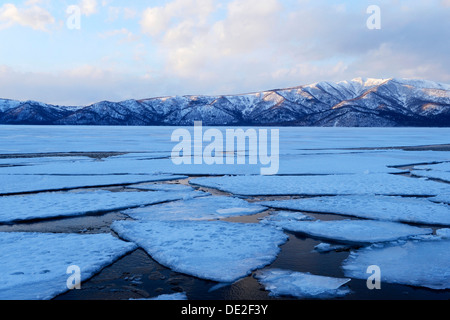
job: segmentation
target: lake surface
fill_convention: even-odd
[[[191,180],[199,177],[248,176],[258,176],[261,164],[224,165],[175,165],[171,160],[172,149],[177,143],[170,140],[175,127],[98,127],[76,126],[0,126],[0,189],[1,197],[23,197],[51,192],[90,192],[102,190],[112,192],[153,192],[135,189],[141,182],[130,178],[169,176],[151,184],[165,185],[172,184],[191,186],[196,190],[218,196],[238,197],[252,203],[270,200],[300,199],[317,195],[296,194],[294,189],[291,194],[275,195],[261,193],[261,187],[249,183],[248,188],[255,188],[255,195],[248,196],[205,185],[190,184]],[[279,175],[292,177],[294,182],[302,177],[341,176],[387,175],[416,181],[430,181],[435,184],[435,193],[404,194],[399,189],[398,196],[416,197],[431,202],[433,196],[444,196],[450,193],[446,172],[431,166],[450,162],[450,128],[258,128],[257,129],[279,129]],[[297,299],[291,296],[273,297],[254,276],[256,271],[232,284],[217,286],[217,282],[174,271],[156,261],[140,247],[115,261],[82,283],[82,290],[62,291],[54,299],[137,299],[184,291],[188,298],[194,300],[218,299],[223,300]],[[351,252],[365,245],[358,245],[328,252],[317,252],[314,247],[325,241],[316,237],[284,230],[289,238],[273,261],[263,268],[276,268],[340,278],[346,278],[342,265]],[[31,220],[0,223],[0,232],[76,233],[83,234],[109,233],[116,237],[121,237],[109,228],[114,221],[133,220],[120,210],[102,212],[37,218]],[[336,299],[450,299],[450,290],[435,290],[424,287],[382,282],[382,290],[369,290],[364,279],[352,279],[348,285],[351,293]],[[228,217],[221,220],[237,223],[257,223],[275,213],[275,209],[268,208],[264,212],[249,216]],[[359,219],[353,216],[332,213],[301,212],[316,220],[326,221]],[[442,226],[413,224],[418,227],[431,228],[433,237]],[[426,180],[426,173],[442,173],[442,178]],[[15,208],[2,208],[11,213]],[[220,127],[223,133],[230,128]],[[334,196],[340,196],[338,188]],[[184,127],[193,132],[193,127]]]

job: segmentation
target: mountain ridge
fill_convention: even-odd
[[[390,79],[356,78],[349,81],[332,82],[324,81],[293,87],[232,95],[192,95],[159,97],[135,100],[131,99],[118,102],[102,101],[86,106],[62,106],[47,104],[35,101],[18,101],[0,98],[0,124],[63,125],[152,125],[178,126],[193,125],[194,121],[203,121],[204,125],[217,126],[239,125],[246,126],[316,126],[369,127],[416,126],[446,127],[450,126],[450,85],[426,80],[389,78]]]

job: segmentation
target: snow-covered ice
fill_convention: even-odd
[[[66,273],[69,266],[75,265],[79,267],[81,272],[81,281],[85,281],[105,267],[111,264],[125,254],[136,248],[135,244],[122,241],[109,234],[81,235],[77,234],[24,233],[0,233],[0,254],[1,258],[0,269],[0,300],[47,300],[67,291],[67,281],[70,275]]]
[[[450,228],[440,228],[442,229],[437,229],[436,231],[436,235],[444,239],[450,239]]]
[[[375,245],[352,252],[348,258],[343,262],[343,269],[346,276],[354,278],[364,279],[368,278],[367,270],[368,266],[375,265],[379,266],[381,273],[381,287],[383,287],[383,282],[394,283],[438,289],[450,289],[450,240],[436,240],[432,241],[408,241],[403,244],[393,243],[394,244]]]
[[[116,211],[158,203],[177,200],[186,198],[187,196],[194,197],[206,195],[206,193],[196,191],[187,193],[183,192],[166,192],[162,191],[150,192],[121,192],[99,191],[84,191],[80,192],[58,192],[16,196],[8,196],[0,197],[0,223],[59,217],[70,216],[76,216],[111,211]]]
[[[141,220],[209,220],[225,218],[235,216],[252,215],[266,210],[267,208],[259,205],[250,203],[244,200],[238,198],[222,196],[209,196],[199,198],[184,200],[156,205],[142,208],[137,208],[124,211],[123,212],[134,219]]]
[[[413,174],[446,180],[450,171],[450,151],[409,151],[371,148],[412,146],[448,143],[448,129],[436,128],[280,128],[279,176],[259,176],[261,165],[174,165],[170,158],[172,147],[171,138],[174,128],[159,127],[3,126],[0,132],[0,155],[42,153],[36,158],[0,158],[0,195],[10,195],[0,197],[0,221],[6,222],[67,216],[152,205],[126,212],[139,221],[115,221],[113,228],[127,243],[105,234],[99,235],[0,233],[0,298],[27,299],[49,299],[66,290],[66,269],[69,264],[80,265],[84,281],[139,245],[160,263],[176,271],[224,283],[233,282],[273,262],[288,237],[281,228],[294,229],[301,225],[301,232],[331,243],[317,245],[311,255],[327,258],[316,253],[351,248],[340,243],[378,244],[353,252],[347,261],[365,281],[367,264],[378,264],[371,259],[379,257],[383,275],[388,281],[432,287],[449,286],[449,228],[442,228],[435,231],[392,222],[397,221],[448,226],[448,207],[435,202],[450,203],[449,185],[434,181],[389,174],[410,170],[399,167],[414,165]],[[235,197],[211,197],[206,193],[194,193],[191,186],[175,184],[157,184],[158,181],[185,179],[187,175],[230,176],[192,179],[192,184],[220,189],[236,195],[286,195],[339,196],[323,202],[327,197],[286,201],[288,210],[309,210],[291,205],[298,203],[316,206],[318,212],[340,213],[357,217],[391,221],[307,221],[308,217],[299,212],[274,212],[255,225],[218,221],[158,221],[166,219],[202,220],[257,213],[280,201],[251,203]],[[280,295],[309,296],[324,289],[327,294],[313,297],[334,297],[337,292],[346,293],[344,278],[332,280],[286,270],[271,277],[277,278],[272,293],[285,289]],[[10,194],[121,185],[150,192],[71,191],[15,196]],[[58,152],[116,152],[123,154],[95,159],[81,156],[59,157]],[[431,196],[427,199],[396,198],[400,195],[413,196]],[[161,296],[156,299],[184,299],[183,294],[174,296]],[[385,244],[392,239],[408,239]],[[54,158],[43,153],[55,153]],[[320,274],[317,270],[306,270]]]
[[[387,195],[427,195],[432,196],[448,192],[448,186],[442,183],[396,175],[386,174],[359,174],[355,175],[328,175],[306,176],[231,176],[202,178],[198,178],[190,180],[190,184],[213,188],[239,195],[328,195],[372,194]]]
[[[426,178],[437,179],[448,182],[450,182],[450,172],[445,171],[433,170],[414,170],[410,172],[413,174],[413,175]]]
[[[42,191],[51,191],[65,189],[117,185],[131,184],[147,182],[173,180],[186,178],[186,176],[162,175],[23,175],[17,174],[19,175],[0,175],[0,195]]]
[[[73,158],[67,161],[35,161],[26,166],[16,167],[0,167],[0,174],[57,174],[61,175],[90,174],[159,174],[196,175],[259,174],[262,164],[250,165],[247,154],[245,164],[233,165],[216,164],[212,165],[202,164],[191,164],[175,165],[170,158],[170,154],[165,157],[155,157],[131,154],[105,158],[101,161],[88,158]],[[314,174],[353,174],[376,173],[398,173],[406,171],[395,167],[421,163],[448,160],[449,156],[445,152],[421,151],[408,152],[399,150],[381,151],[355,151],[351,153],[344,150],[315,151],[319,154],[287,149],[284,153],[280,153],[279,174],[285,175]],[[224,155],[223,162],[226,163]],[[5,159],[13,161],[15,159]]]
[[[441,171],[450,172],[450,162],[444,162],[442,163],[425,165],[421,165],[415,166],[415,169],[420,170],[430,170]]]
[[[351,244],[364,244],[378,242],[383,242],[406,238],[419,235],[431,234],[433,229],[427,228],[421,228],[399,223],[370,220],[358,220],[312,221],[286,221],[273,221],[271,224],[292,232],[307,234],[313,237]]]
[[[23,126],[5,125],[0,132],[0,154],[28,152],[71,152],[75,150],[79,152],[148,152],[171,152],[173,146],[170,138],[174,128],[169,127],[97,126]],[[392,147],[417,146],[419,140],[421,144],[448,144],[448,128],[382,128],[325,128],[305,128],[280,127],[280,152],[285,152],[297,149],[327,149]]]
[[[256,277],[265,287],[266,290],[270,291],[270,296],[291,296],[299,298],[331,298],[343,296],[349,293],[349,289],[343,286],[352,279],[330,277],[315,275],[308,273],[289,271],[291,270],[273,269],[266,269],[257,272]]]
[[[259,202],[263,205],[275,208],[324,213],[333,213],[346,215],[369,219],[403,222],[436,225],[450,225],[450,206],[443,204],[434,203],[426,199],[418,198],[411,198],[380,196],[366,196],[348,196],[318,197],[303,199],[296,199],[280,201],[269,201]]]
[[[450,204],[450,193],[446,193],[448,194],[441,194],[434,197],[428,198],[431,201],[439,203],[443,203]]]
[[[99,127],[93,126],[16,126],[3,126],[4,130],[0,130],[0,139],[1,143],[0,150],[2,154],[14,153],[71,152],[112,152],[116,151],[120,152],[163,151],[171,151],[171,147],[167,143],[174,128],[148,127],[118,126]]]
[[[404,167],[414,164],[445,160],[449,159],[449,154],[432,151],[404,151],[400,150],[378,151],[371,151],[355,150],[351,153],[341,149],[339,154],[334,150],[330,150],[328,155],[322,150],[317,154],[292,154],[282,155],[280,159],[280,168],[278,174],[286,175],[307,174],[353,174],[376,173],[395,173],[404,172],[405,170],[396,167]]]
[[[41,157],[35,156],[37,157],[7,158],[0,159],[0,165],[22,166],[22,170],[24,166],[29,166],[47,164],[73,163],[81,161],[91,161],[93,160],[86,157],[76,156],[67,156],[63,157],[59,156],[48,157],[46,156]]]
[[[126,174],[145,175],[159,174],[161,169],[163,169],[162,164],[170,164],[172,160],[166,159],[161,161],[155,160],[140,160],[123,156],[124,157],[107,158],[101,161],[93,159],[83,159],[76,161],[63,161],[53,163],[45,162],[38,163],[30,166],[16,167],[8,167],[0,168],[0,174],[30,174],[41,175],[45,174],[58,175],[96,175],[100,174],[107,175],[122,175]]]
[[[280,250],[279,246],[287,241],[287,236],[281,231],[269,226],[258,224],[245,224],[220,221],[150,221],[146,222],[124,221],[117,221],[112,224],[112,229],[118,233],[123,239],[134,242],[161,264],[166,266],[175,271],[201,278],[221,282],[233,282],[248,275],[251,271],[265,266],[275,259]]]
[[[417,176],[424,177],[441,180],[445,181],[450,182],[450,162],[445,162],[441,163],[425,165],[421,165],[415,166],[413,171],[411,173]]]

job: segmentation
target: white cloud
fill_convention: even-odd
[[[193,19],[188,15],[175,16],[176,10],[168,10],[169,6],[159,7],[155,15],[162,20],[153,31],[153,42],[157,42],[162,57],[165,57],[165,74],[180,79],[185,79],[186,84],[214,94],[224,89],[231,93],[250,91],[276,87],[291,86],[324,80],[337,81],[351,79],[359,76],[387,78],[392,77],[414,77],[440,81],[449,81],[450,64],[445,56],[449,49],[450,42],[441,40],[449,36],[449,21],[445,19],[445,13],[435,9],[431,3],[416,2],[406,14],[402,11],[400,2],[383,9],[383,29],[376,33],[366,28],[366,11],[363,4],[353,7],[343,5],[329,6],[325,1],[294,3],[287,4],[278,0],[234,0],[221,7],[214,3],[213,8],[219,12],[213,16],[202,15],[202,19]],[[179,1],[173,1],[170,6],[174,7]]]
[[[28,6],[40,4],[44,1],[42,0],[29,0],[25,2],[25,5]]]
[[[98,7],[97,9],[98,3],[97,5],[97,0],[81,0],[80,4],[79,2],[79,6],[81,9],[81,13],[84,15],[89,16],[93,14],[97,13]]]
[[[142,32],[154,36],[160,35],[165,30],[171,27],[174,20],[183,23],[187,21],[194,21],[198,24],[203,23],[210,13],[214,11],[214,0],[175,0],[168,3],[164,6],[147,8],[143,13],[140,25],[141,23]]]
[[[144,13],[141,21],[142,31],[156,38],[162,55],[167,57],[166,71],[181,77],[194,77],[211,80],[220,73],[219,69],[230,70],[229,64],[235,65],[238,59],[240,64],[248,64],[247,58],[252,62],[255,57],[246,57],[247,53],[252,56],[257,49],[267,49],[272,41],[272,37],[276,35],[278,16],[281,10],[281,6],[277,0],[234,0],[225,7],[221,7],[212,0],[175,0],[162,7],[148,8]],[[222,20],[212,21],[210,16],[218,10],[224,10],[226,15]]]
[[[167,16],[164,12],[164,8],[158,7],[154,8],[149,8],[144,11],[141,22],[142,32],[150,35],[155,36],[161,33],[167,26],[170,21],[170,17]]]
[[[127,7],[112,6],[108,6],[107,8],[108,12],[108,17],[107,21],[110,22],[114,22],[122,18],[126,20],[136,18],[138,14],[137,10],[133,8]]]
[[[123,9],[123,14],[125,19],[134,19],[137,15],[138,13],[135,9],[126,7],[124,8]]]
[[[28,7],[22,8],[17,8],[14,4],[8,3],[4,4],[0,9],[0,30],[8,28],[14,25],[20,25],[26,27],[30,27],[35,30],[47,31],[47,26],[51,24],[56,23],[54,17],[46,10],[36,5],[36,1],[28,2]]]
[[[152,92],[157,92],[161,79],[153,80],[144,80],[140,77],[122,73],[110,68],[102,68],[91,65],[82,65],[78,67],[58,72],[21,72],[6,66],[0,65],[0,97],[18,100],[33,100],[60,105],[86,105],[100,101],[106,100],[115,101],[121,101],[125,98],[147,98],[153,96]]]
[[[129,30],[125,28],[121,28],[123,29],[117,29],[104,32],[99,34],[100,37],[104,39],[111,37],[115,37],[117,36],[122,38],[121,42],[132,42],[136,41],[140,38],[139,37]]]

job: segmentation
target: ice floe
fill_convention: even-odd
[[[425,165],[421,165],[415,166],[415,169],[420,170],[428,170],[443,171],[450,172],[450,162],[444,162],[442,163]]]
[[[148,126],[143,127],[137,126],[58,126],[3,126],[4,130],[0,131],[0,138],[2,142],[0,152],[4,154],[8,153],[31,152],[70,152],[75,150],[82,152],[100,151],[139,152],[143,151],[149,153],[166,151],[170,152],[174,145],[170,143],[174,127]],[[310,149],[367,148],[417,146],[419,139],[421,144],[447,144],[449,129],[445,128],[382,128],[352,128],[280,127],[280,152],[301,149],[306,150]],[[219,128],[223,133],[227,128]]]
[[[186,176],[160,175],[23,175],[17,174],[19,175],[0,175],[0,179],[2,182],[0,185],[0,195],[23,193],[28,192],[49,191],[89,187],[133,184],[147,182],[173,180],[186,178]]]
[[[324,213],[335,213],[369,219],[403,222],[436,225],[450,225],[450,206],[443,204],[434,203],[426,199],[418,198],[411,198],[380,196],[348,196],[318,197],[303,199],[297,199],[278,201],[266,201],[259,204],[275,208]]]
[[[2,260],[0,264],[0,300],[43,300],[50,299],[69,290],[67,285],[70,274],[65,273],[71,265],[79,266],[81,281],[86,280],[130,251],[136,248],[135,244],[122,241],[109,234],[83,235],[73,234],[34,233],[0,233],[0,255]]]
[[[415,166],[413,172],[412,170],[412,174],[416,175],[416,176],[442,180],[448,182],[450,182],[450,162],[444,162],[442,163],[425,165],[421,165]]]
[[[209,220],[225,218],[235,216],[252,215],[266,210],[267,208],[259,205],[250,203],[244,200],[238,198],[222,196],[206,196],[208,197],[195,198],[186,200],[160,204],[142,208],[137,208],[124,211],[123,212],[134,219],[139,220]]]
[[[446,194],[441,194],[437,196],[429,198],[427,198],[431,201],[439,203],[443,203],[450,204],[450,194],[448,193]]]
[[[441,180],[446,182],[450,182],[450,172],[445,171],[433,170],[415,170],[411,171],[411,173],[416,176],[427,178],[436,179]]]
[[[118,233],[121,238],[134,242],[161,264],[166,266],[175,271],[191,275],[200,278],[221,282],[233,282],[248,275],[253,270],[263,267],[272,262],[280,251],[279,246],[287,241],[287,236],[281,231],[269,226],[258,224],[245,224],[220,221],[150,221],[146,222],[124,221],[117,221],[112,224],[112,229]]]
[[[202,178],[198,178],[190,180],[190,184],[213,188],[239,195],[245,195],[249,196],[256,195],[348,195],[355,194],[359,195],[366,194],[393,195],[424,195],[433,196],[448,192],[448,186],[442,183],[396,175],[386,174],[360,174],[356,175],[329,175],[307,176],[263,176],[259,175],[251,176],[231,176]]]
[[[406,238],[419,235],[432,234],[432,229],[428,228],[421,228],[399,223],[382,221],[368,220],[359,220],[313,221],[284,221],[273,221],[271,224],[292,232],[296,232],[309,235],[316,238],[329,240],[351,244],[364,244],[378,242],[383,242]]]
[[[270,291],[270,296],[291,296],[299,298],[331,298],[343,296],[349,293],[349,289],[343,286],[348,283],[352,279],[330,277],[315,275],[308,273],[296,272],[288,270],[276,269],[265,269],[257,272],[255,277],[264,285],[266,290]]]
[[[26,157],[19,158],[21,157],[5,158],[0,159],[0,165],[20,166],[23,168],[25,166],[29,166],[46,164],[50,164],[73,163],[81,161],[91,161],[93,160],[86,157],[76,156],[67,156],[63,157],[57,156],[52,157],[44,156],[27,157],[24,155]]]
[[[150,192],[121,192],[99,191],[83,191],[81,192],[60,192],[44,193],[16,196],[8,196],[0,197],[0,223],[24,221],[34,219],[39,219],[59,217],[74,216],[112,211],[116,211],[158,203],[177,200],[186,198],[187,196],[192,197],[207,195],[206,193],[195,191],[187,193],[183,192],[166,192],[162,191]]]
[[[406,171],[400,167],[405,167],[417,163],[430,162],[438,160],[449,159],[449,155],[431,151],[406,151],[398,150],[382,151],[372,152],[374,151],[355,150],[351,153],[348,151],[340,150],[341,153],[334,152],[329,154],[324,154],[322,149],[321,154],[286,155],[282,155],[280,159],[280,168],[278,174],[288,175],[303,174],[352,174],[375,173],[396,173]]]
[[[334,251],[339,251],[346,250],[350,248],[351,247],[347,245],[343,245],[324,243],[320,243],[314,247],[314,251],[318,252],[323,253]]]
[[[236,165],[216,164],[189,164],[177,165],[173,163],[170,154],[158,152],[154,154],[128,154],[106,158],[102,161],[86,158],[79,159],[75,158],[71,161],[56,161],[52,163],[47,161],[39,161],[28,163],[32,165],[17,167],[6,167],[0,168],[0,174],[58,174],[62,175],[75,174],[157,174],[198,175],[259,174],[263,165],[259,164],[249,164],[248,154],[245,160],[245,164]],[[286,152],[280,155],[278,173],[284,175],[317,174],[352,174],[375,173],[399,173],[405,171],[399,167],[420,163],[446,160],[450,158],[444,153],[427,151],[415,152],[408,152],[399,150],[381,151],[355,150],[351,153],[347,150],[316,150],[317,154],[300,154],[295,150],[286,150]],[[226,163],[225,154],[221,162]]]
[[[0,168],[0,174],[30,174],[41,175],[45,174],[58,175],[80,175],[84,174],[89,175],[95,175],[99,174],[108,175],[122,175],[126,174],[143,175],[151,175],[160,174],[164,166],[161,165],[166,163],[166,167],[171,164],[171,159],[159,160],[139,160],[135,158],[125,157],[111,158],[113,159],[108,158],[101,161],[93,159],[83,159],[70,162],[68,161],[63,161],[51,163],[47,162],[36,163],[35,165],[18,167],[8,167]]]
[[[436,234],[437,236],[442,238],[445,239],[450,239],[450,228],[441,228],[443,229],[438,229],[436,230]]]
[[[282,221],[286,220],[303,221],[314,220],[314,218],[310,216],[298,212],[290,211],[278,211],[274,212],[271,212],[268,216],[263,218],[260,222],[263,223],[269,223],[272,221]],[[261,204],[264,202],[260,202],[257,204]]]
[[[345,260],[342,266],[346,276],[354,278],[367,279],[369,275],[366,273],[368,266],[375,265],[380,268],[381,276],[381,289],[383,286],[383,282],[425,287],[433,289],[450,289],[450,240],[435,240],[433,241],[408,241],[402,244],[394,243],[389,243],[382,245],[375,245],[352,252],[349,257]]]

